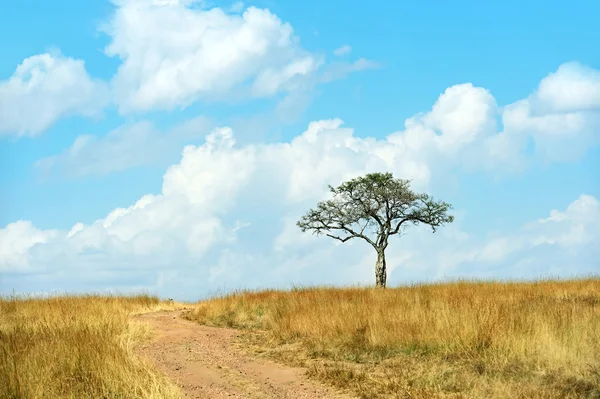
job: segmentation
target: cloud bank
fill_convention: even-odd
[[[42,231],[26,220],[13,223],[0,230],[0,267],[6,283],[13,284],[28,275],[30,289],[53,282],[63,289],[104,287],[156,289],[165,295],[194,297],[218,288],[253,287],[321,283],[372,283],[374,255],[368,246],[358,242],[341,244],[301,233],[294,223],[308,208],[327,196],[327,186],[367,172],[390,171],[400,177],[412,179],[414,189],[435,194],[448,191],[444,185],[462,170],[483,170],[493,173],[513,173],[540,159],[557,162],[573,158],[598,141],[596,94],[589,92],[589,84],[571,86],[566,82],[595,76],[578,64],[568,64],[546,78],[530,97],[500,109],[488,90],[468,84],[455,85],[443,92],[429,111],[407,119],[404,129],[381,139],[358,137],[338,119],[315,121],[290,142],[237,145],[231,128],[215,128],[201,145],[184,147],[180,162],[169,167],[164,174],[161,193],[146,195],[129,207],[116,209],[91,225],[76,224],[70,231]],[[490,233],[490,237],[473,237],[461,228],[460,220],[432,235],[427,229],[415,229],[389,247],[390,284],[426,278],[461,277],[538,277],[545,274],[565,276],[599,271],[600,203],[595,197],[583,193],[564,210],[548,210],[548,218],[526,223],[518,231]],[[558,99],[551,94],[561,83],[585,91],[587,101]],[[533,151],[524,144],[533,141]],[[497,126],[498,114],[504,126]],[[458,203],[457,212],[465,216]],[[562,127],[558,136],[556,126]]]

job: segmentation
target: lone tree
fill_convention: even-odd
[[[404,228],[410,224],[417,225],[421,223],[431,226],[434,233],[439,226],[453,222],[454,217],[446,213],[453,207],[444,201],[435,201],[430,195],[414,193],[410,188],[410,180],[394,179],[392,173],[372,173],[345,182],[336,188],[329,186],[334,196],[331,200],[319,202],[316,208],[309,211],[297,224],[304,232],[309,230],[318,235],[323,234],[342,242],[355,238],[360,238],[368,242],[377,251],[377,260],[375,268],[376,286],[385,288],[387,279],[385,253],[390,235],[401,235]]]

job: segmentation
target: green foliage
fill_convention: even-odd
[[[448,213],[452,206],[444,201],[437,201],[428,195],[413,192],[410,188],[410,180],[395,179],[391,173],[371,173],[343,183],[337,187],[329,186],[334,198],[319,203],[315,209],[311,209],[297,224],[303,231],[311,231],[316,235],[324,234],[330,237],[344,242],[357,237],[365,240],[378,250],[386,250],[389,236],[401,234],[407,225],[428,224],[434,232],[439,227],[453,221],[454,217]]]

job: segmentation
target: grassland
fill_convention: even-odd
[[[205,324],[245,329],[243,341],[255,352],[290,364],[306,366],[313,377],[367,398],[600,398],[600,278],[578,280],[500,283],[496,282],[458,282],[381,290],[362,288],[309,288],[286,291],[240,292],[202,302],[185,317]]]
[[[367,288],[307,288],[282,291],[238,292],[199,303],[185,317],[202,323],[243,329],[242,342],[251,352],[289,364],[307,366],[311,377],[367,398],[600,398],[600,278],[567,281],[542,281],[530,283],[459,282],[378,290]],[[181,392],[151,365],[135,357],[135,346],[151,337],[148,326],[131,320],[132,314],[175,307],[152,296],[114,297],[88,295],[40,298],[0,298],[0,398],[180,398]]]
[[[177,388],[150,365],[136,358],[134,351],[135,346],[150,336],[148,326],[132,321],[128,316],[132,314],[172,306],[148,295],[125,297],[87,296],[55,297],[43,299],[11,298],[0,298],[0,398],[23,399],[51,398],[95,399],[158,398],[162,399],[179,398],[180,394]]]

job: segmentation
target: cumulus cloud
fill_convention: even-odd
[[[591,68],[580,64],[576,62],[570,62],[560,66],[556,72],[551,74],[542,80],[537,91],[536,96],[540,107],[548,112],[567,112],[596,109],[600,108],[600,71]]]
[[[184,107],[200,99],[209,100],[251,97],[266,97],[303,89],[315,82],[316,73],[324,63],[324,58],[303,49],[290,24],[282,20],[267,9],[248,7],[239,15],[243,5],[234,5],[235,12],[230,14],[219,8],[206,9],[196,5],[197,1],[176,1],[162,2],[156,1],[120,0],[114,1],[116,8],[115,13],[103,29],[109,35],[111,40],[105,51],[108,56],[117,56],[123,61],[113,81],[113,85],[120,110],[125,112]]]
[[[600,140],[600,71],[573,62],[561,65],[557,71],[544,78],[535,92],[527,98],[509,105],[503,109],[502,119],[505,130],[515,137],[529,135],[533,140],[535,147],[536,154],[541,160],[550,161],[557,160],[571,161],[580,157],[590,146],[598,144]]]
[[[16,69],[12,76],[8,80],[0,81],[0,135],[23,136],[34,136],[41,133],[61,118],[72,115],[97,116],[109,101],[108,90],[105,84],[90,77],[87,72],[83,61],[63,56],[59,53],[45,53],[26,58]]]
[[[0,230],[0,271],[23,272],[29,271],[31,266],[30,261],[32,255],[32,251],[37,245],[46,243],[58,237],[59,233],[53,230],[43,231],[36,228],[28,221],[18,221],[8,225],[4,228]]]

